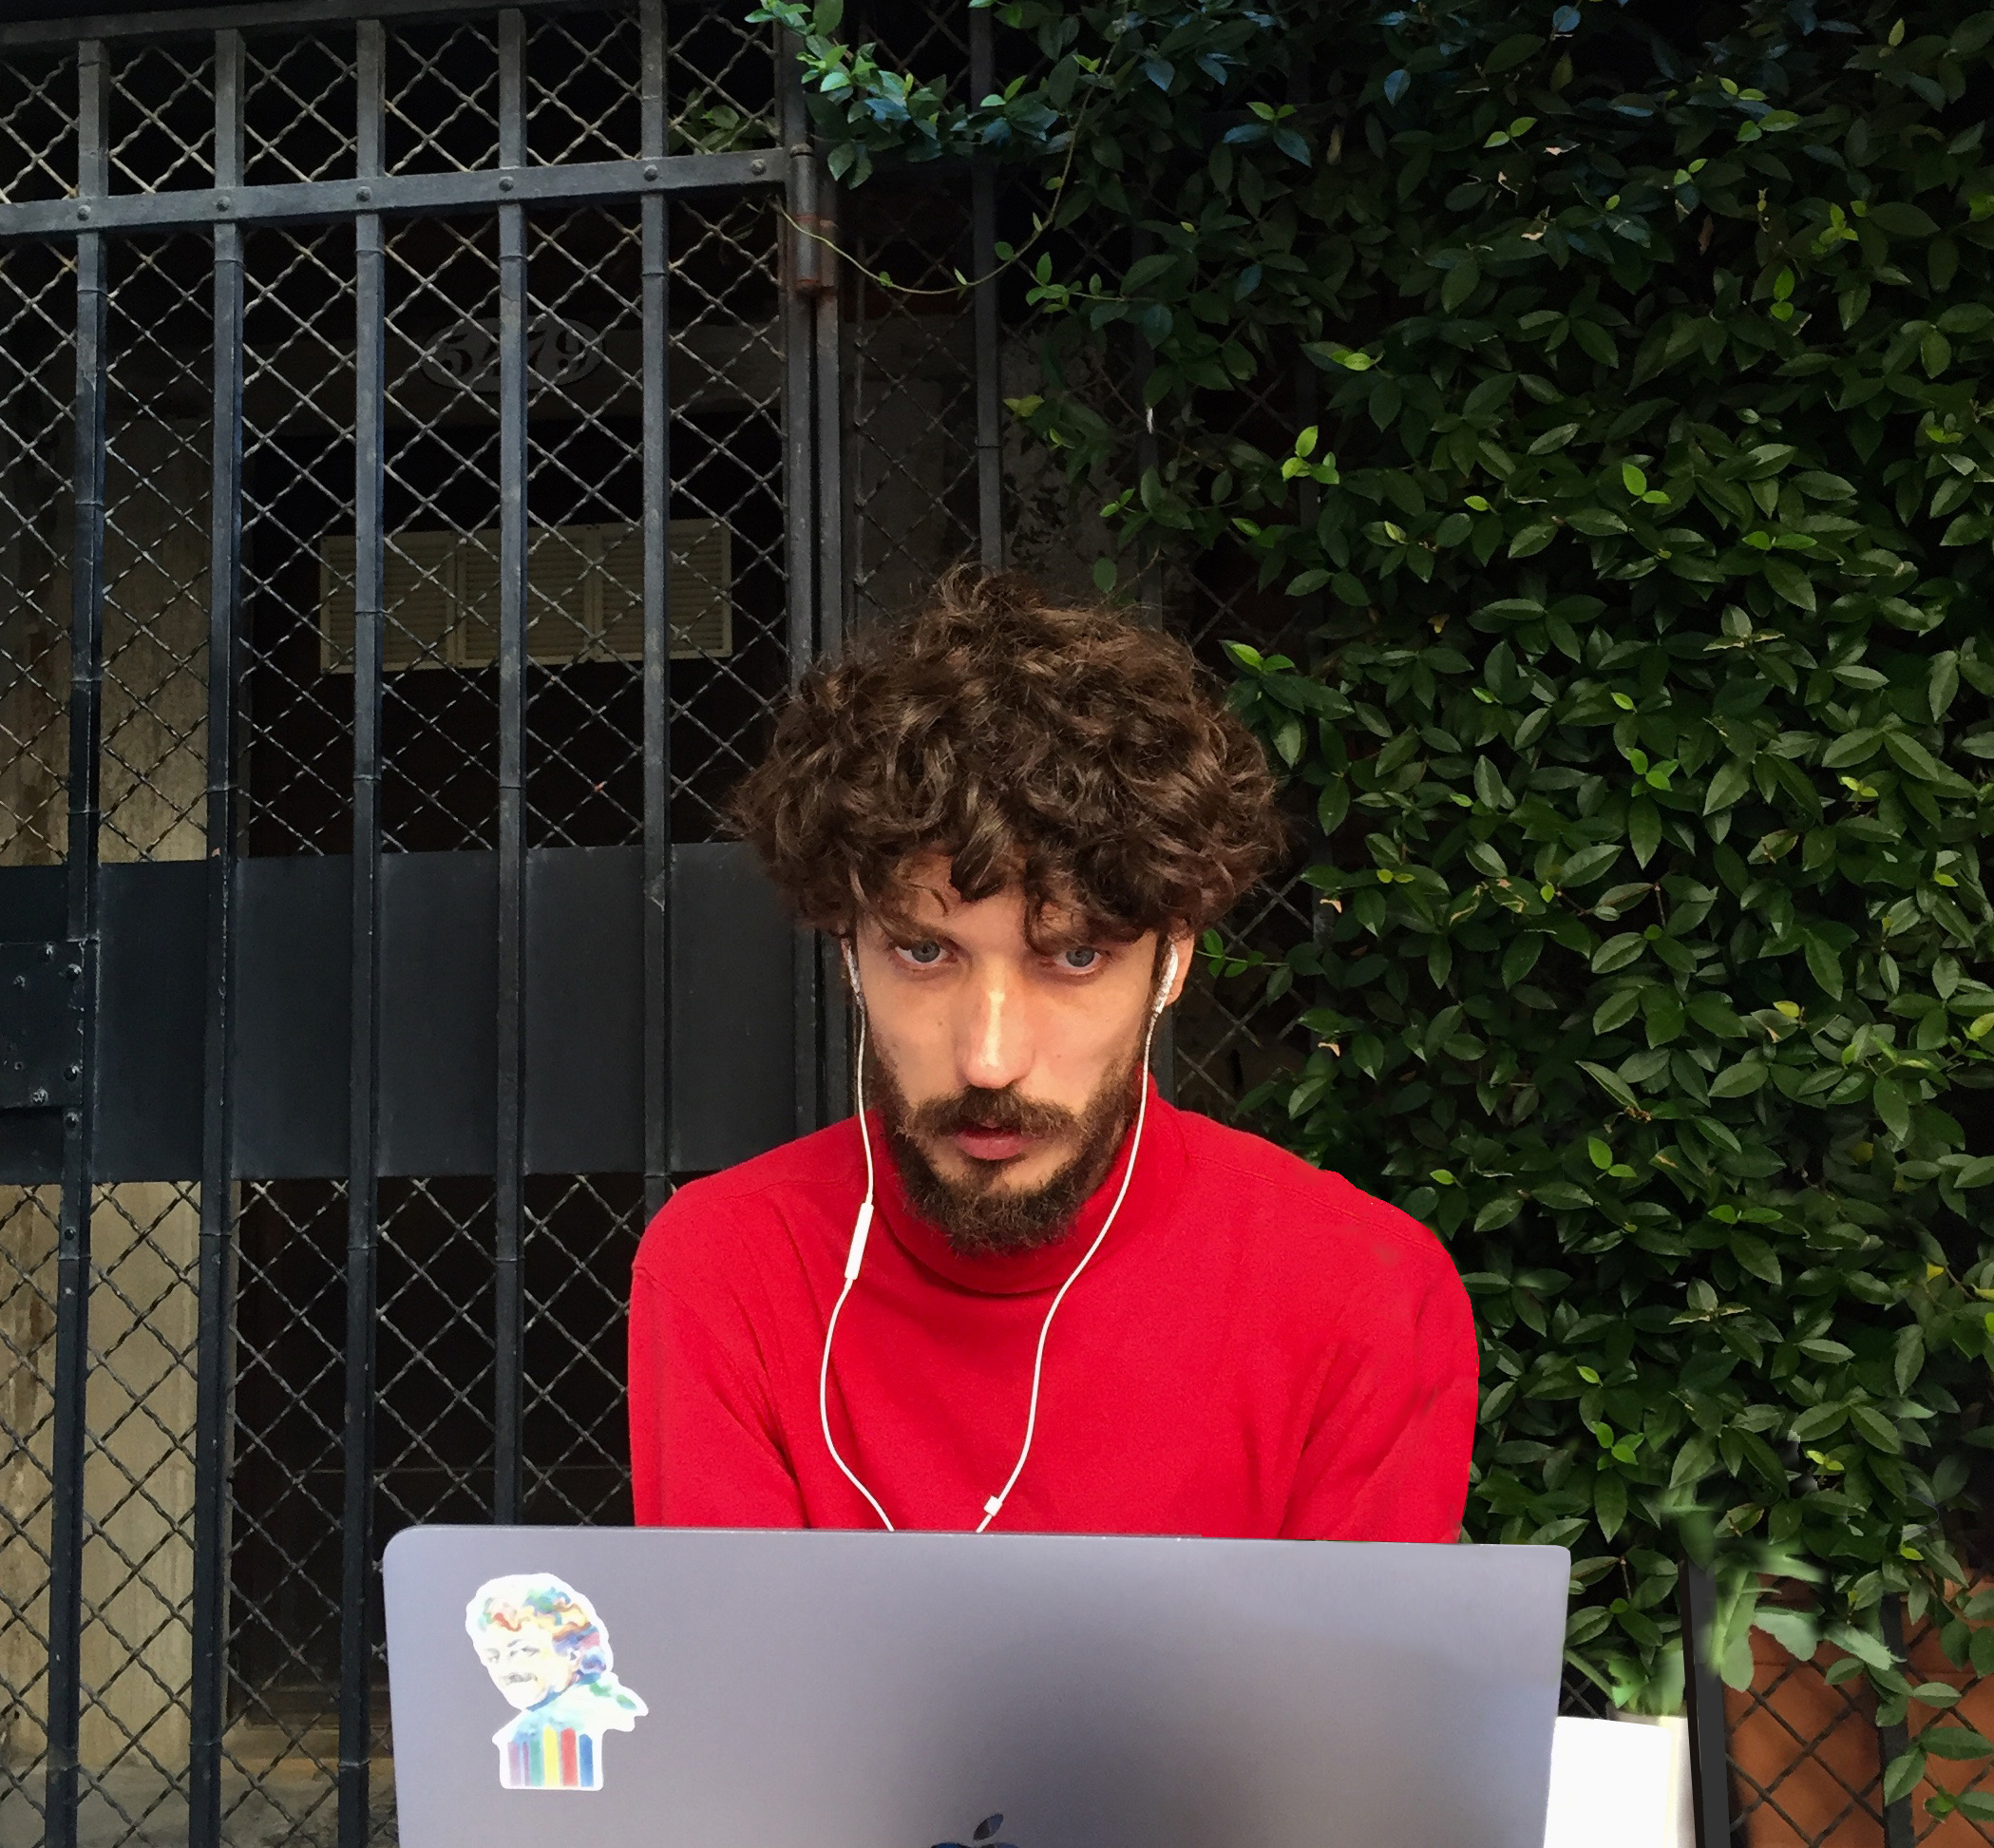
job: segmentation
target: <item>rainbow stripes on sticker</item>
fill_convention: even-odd
[[[560,1789],[592,1790],[602,1788],[598,1739],[574,1727],[544,1726],[522,1734],[516,1734],[501,1748],[503,1787],[509,1789]]]

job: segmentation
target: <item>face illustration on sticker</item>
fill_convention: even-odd
[[[466,1607],[465,1630],[498,1690],[518,1711],[517,1717],[493,1735],[503,1788],[528,1790],[597,1790],[603,1782],[603,1734],[630,1730],[648,1708],[612,1671],[613,1660],[607,1630],[586,1597],[560,1578],[546,1573],[522,1573],[493,1579],[480,1586]]]

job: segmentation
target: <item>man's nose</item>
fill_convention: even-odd
[[[965,997],[966,1016],[959,1027],[959,1072],[964,1087],[998,1090],[1021,1080],[1030,1071],[1033,1057],[1032,1037],[1026,1000],[1011,972],[1001,968],[976,975]]]

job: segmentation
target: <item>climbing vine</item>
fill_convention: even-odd
[[[996,7],[1002,90],[975,98],[886,67],[829,1],[770,0],[756,16],[790,29],[832,171],[854,186],[889,162],[995,159],[1037,190],[1040,247],[1024,252],[1046,385],[1012,409],[1107,510],[1124,555],[1232,562],[1284,616],[1282,640],[1234,638],[1235,698],[1312,810],[1316,929],[1276,957],[1206,943],[1212,979],[1293,1008],[1303,1037],[1290,1065],[1244,1102],[1253,1122],[1434,1225],[1474,1292],[1485,1363],[1470,1535],[1567,1544],[1575,1558],[1570,1659],[1623,1704],[1666,1708],[1680,1696],[1679,1561],[1716,1560],[1726,1678],[1747,1680],[1752,1624],[1876,1682],[1884,1717],[1922,1720],[1887,1794],[1919,1788],[1928,1762],[1994,1750],[1944,1714],[1948,1689],[1907,1682],[1878,1626],[1887,1598],[1937,1624],[1954,1659],[1994,1668],[1970,1560],[1994,1445],[1994,927],[1980,864],[1993,755],[1994,179],[1983,129],[1994,106],[1994,12],[1964,4],[1551,5],[1486,0],[1402,8],[1265,0],[1020,0]],[[1154,455],[1148,465],[1087,383],[1135,343]],[[1930,1786],[1928,1807],[1994,1816],[1994,1801]],[[1804,1609],[1764,1588],[1776,1580],[1816,1588]]]

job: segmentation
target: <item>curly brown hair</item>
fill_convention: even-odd
[[[1217,919],[1260,874],[1283,843],[1273,781],[1262,750],[1182,642],[1108,609],[1058,606],[1025,577],[963,568],[948,573],[919,615],[863,633],[839,659],[816,666],[780,714],[769,756],[735,790],[731,815],[799,917],[825,930],[847,934],[864,914],[904,927],[915,894],[907,878],[917,857],[945,853],[957,893],[971,902],[1021,886],[1033,929],[1052,905],[1077,910],[1091,934],[1124,942],[1177,924],[1197,931]]]

